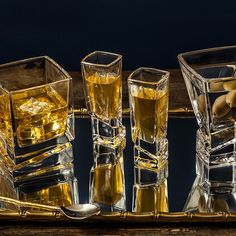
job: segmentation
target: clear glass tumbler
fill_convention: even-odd
[[[231,192],[231,196],[235,196],[236,170],[236,134],[235,130],[236,110],[236,46],[213,48],[183,53],[178,56],[178,58],[192,106],[199,126],[196,137],[196,172],[199,179],[198,184],[204,187],[209,196],[217,191],[223,194]],[[190,201],[190,197],[193,193],[190,193],[188,201]],[[232,208],[231,210],[236,210]]]
[[[19,198],[46,204],[58,205],[70,205],[77,200],[76,180],[73,173],[73,154],[71,142],[74,138],[74,121],[71,78],[62,68],[51,59],[47,57],[37,57],[0,65],[0,154],[2,162],[13,175],[15,187],[18,187],[19,194]]]
[[[81,63],[82,75],[84,82],[85,97],[88,111],[91,116],[93,133],[93,141],[99,143],[114,146],[119,145],[125,136],[125,129],[122,123],[122,56],[117,54],[99,51],[95,51],[84,58]]]
[[[131,125],[132,139],[134,143],[134,154],[135,174],[134,197],[139,195],[137,191],[146,186],[152,186],[155,190],[150,189],[149,192],[155,194],[158,190],[158,186],[162,184],[167,177],[168,173],[168,142],[166,138],[167,130],[168,108],[169,84],[169,72],[159,70],[152,68],[139,68],[130,75],[128,79],[129,99],[131,111]],[[138,211],[134,199],[133,204],[133,210]]]

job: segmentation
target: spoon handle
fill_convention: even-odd
[[[6,197],[0,196],[0,201],[2,201],[6,203],[14,204],[16,206],[21,207],[25,207],[34,208],[39,210],[56,211],[60,211],[60,208],[56,206],[52,206],[40,204],[36,203],[26,202],[10,198]]]

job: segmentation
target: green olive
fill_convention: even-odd
[[[236,89],[236,80],[230,80],[232,81],[228,81],[224,82],[223,87],[224,89],[228,91],[232,91],[232,90]]]
[[[205,100],[205,96],[206,95],[202,94],[197,97],[197,101],[200,113],[204,113],[205,111],[206,105]]]
[[[220,211],[223,212],[227,212],[229,211],[229,207],[228,204],[225,199],[214,199],[213,202],[213,210],[216,212]]]
[[[207,205],[206,200],[204,196],[205,195],[201,195],[198,201],[198,204],[199,212],[207,212]]]
[[[222,82],[211,82],[210,85],[210,91],[220,91],[224,90],[224,86],[223,88],[224,83]]]
[[[229,92],[226,96],[226,103],[230,106],[228,107],[234,108],[232,107],[236,107],[236,90],[233,90]]]
[[[230,110],[230,108],[228,104],[226,102],[226,95],[221,95],[223,96],[219,96],[215,101],[212,107],[213,117],[216,118],[221,118],[225,116]]]

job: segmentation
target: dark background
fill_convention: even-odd
[[[146,66],[164,68],[178,68],[176,57],[178,53],[196,49],[235,44],[236,36],[235,24],[236,20],[236,2],[232,0],[222,1],[198,0],[200,1],[178,0],[97,0],[40,0],[36,1],[28,0],[0,0],[0,63],[40,55],[47,55],[53,58],[67,70],[80,70],[80,60],[88,53],[95,50],[103,50],[120,53],[124,56],[124,69],[134,69],[140,66]]]
[[[0,63],[41,55],[47,55],[54,59],[63,67],[68,70],[80,70],[80,61],[87,54],[95,50],[103,50],[123,54],[123,69],[132,70],[142,66],[162,68],[178,68],[177,55],[181,52],[204,48],[236,44],[236,1],[219,1],[201,0],[197,1],[183,0],[72,0],[41,0],[37,1],[27,0],[0,0]],[[195,174],[195,134],[197,126],[194,119],[170,119],[168,127],[169,151],[169,190],[170,208],[173,212],[181,210],[193,182]],[[90,122],[81,119],[76,126],[78,136],[74,143],[75,147],[76,172],[79,178],[80,199],[83,203],[88,201],[88,185],[89,171],[92,164]],[[125,161],[127,202],[128,209],[131,209],[132,188],[133,174],[132,170],[133,166],[132,149],[128,146],[125,152]],[[128,134],[130,132],[128,123],[126,122]],[[130,136],[127,143],[131,143]]]

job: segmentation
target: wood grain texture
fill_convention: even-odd
[[[212,224],[196,224],[184,225],[174,224],[170,225],[162,224],[158,224],[154,225],[150,224],[129,225],[117,224],[76,224],[63,224],[65,225],[57,224],[19,224],[11,225],[13,224],[5,224],[7,225],[0,224],[0,235],[6,236],[15,235],[45,235],[49,236],[52,235],[67,235],[65,236],[74,235],[148,235],[202,235],[206,236],[211,235],[236,235],[236,229],[235,225],[229,224],[220,224],[216,225]]]
[[[193,116],[192,108],[183,78],[180,69],[170,69],[170,82],[169,89],[170,87],[169,100],[169,116]],[[84,97],[83,86],[83,81],[80,72],[70,72],[70,74],[73,79],[74,102],[75,109],[82,113],[86,114],[86,109],[85,111],[86,106]],[[127,83],[127,79],[131,72],[132,71],[124,71],[122,77],[122,103],[123,111],[124,115],[128,113],[129,109],[128,92]]]

